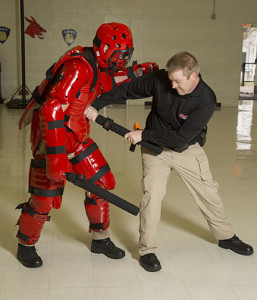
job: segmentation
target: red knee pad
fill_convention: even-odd
[[[49,179],[46,174],[46,163],[44,155],[40,155],[33,159],[31,161],[29,179],[29,193],[31,193],[31,199],[30,204],[32,209],[36,212],[44,214],[49,212],[53,207],[56,209],[60,208],[62,200],[62,196],[64,188],[64,182],[60,182]]]
[[[98,197],[92,194],[89,198],[87,195],[84,204],[85,202],[85,208],[88,219],[90,223],[89,229],[89,233],[91,230],[96,231],[100,231],[108,229],[110,224],[109,211],[109,203],[105,200]]]
[[[18,209],[22,209],[22,212],[18,222],[19,226],[19,230],[17,234],[17,238],[19,238],[24,244],[31,245],[35,244],[38,240],[40,236],[41,231],[45,222],[50,220],[50,217],[46,214],[41,214],[34,212],[28,202],[20,204],[15,208]]]

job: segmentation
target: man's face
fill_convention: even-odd
[[[199,78],[195,71],[191,74],[189,78],[188,78],[183,74],[183,70],[177,70],[177,71],[170,73],[168,73],[168,76],[171,82],[172,88],[176,89],[178,94],[181,95],[185,95],[190,93],[194,90],[197,85],[199,81]]]

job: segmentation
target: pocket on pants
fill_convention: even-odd
[[[201,179],[204,181],[207,181],[212,180],[212,175],[209,168],[209,164],[207,156],[205,154],[201,154],[203,155],[196,156],[197,161],[198,161],[200,172]]]

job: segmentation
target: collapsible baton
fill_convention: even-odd
[[[126,133],[130,132],[131,131],[116,123],[111,119],[109,118],[105,118],[104,116],[100,115],[98,115],[96,119],[96,123],[103,126],[104,129],[113,131],[115,133],[119,135],[124,137]],[[162,153],[163,149],[162,147],[143,141],[136,143],[150,150],[156,154],[158,154]]]
[[[66,179],[71,182],[75,185],[100,197],[122,209],[136,216],[139,212],[139,208],[131,203],[123,199],[108,191],[101,188],[88,180],[87,180],[85,176],[81,174],[69,173],[65,173]]]

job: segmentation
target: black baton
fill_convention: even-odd
[[[81,174],[69,173],[65,173],[66,179],[71,182],[75,185],[84,189],[100,197],[122,209],[136,216],[139,212],[139,208],[131,203],[123,199],[108,191],[103,189],[87,180],[85,176]]]
[[[126,133],[131,132],[131,131],[124,127],[116,123],[111,119],[109,118],[105,118],[104,116],[100,115],[98,115],[96,119],[96,123],[103,126],[104,129],[113,131],[115,133],[123,137],[124,137]],[[162,153],[163,149],[163,148],[154,144],[149,143],[144,141],[141,141],[137,143],[146,148],[150,150],[156,154],[158,154]]]

